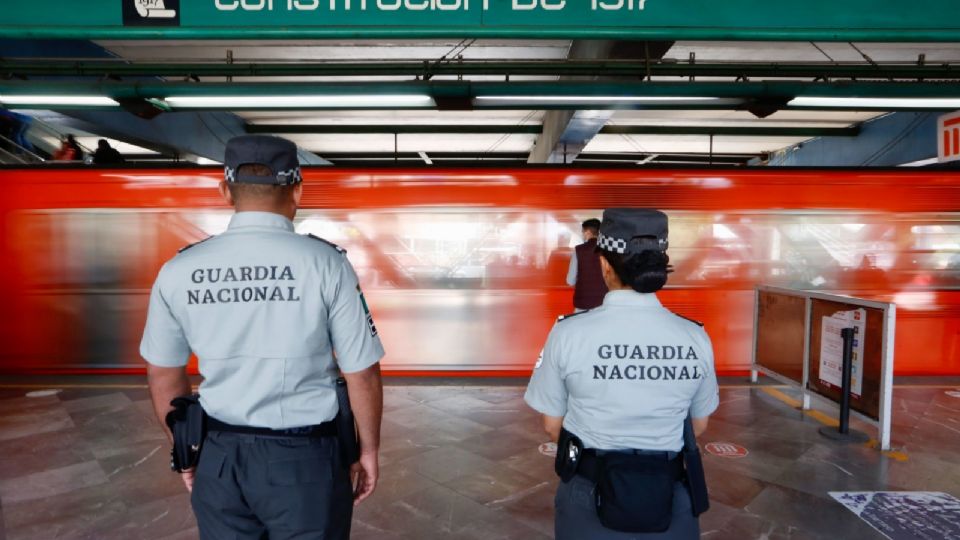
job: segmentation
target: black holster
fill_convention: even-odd
[[[693,515],[698,516],[707,511],[710,505],[703,464],[699,448],[696,441],[691,418],[688,416],[684,423],[684,440],[683,455],[687,486],[690,494]]]
[[[343,464],[348,467],[359,461],[360,450],[355,421],[350,402],[346,380],[340,376],[335,383],[335,388],[339,409],[335,422],[337,427],[338,443]]]
[[[557,453],[555,459],[555,472],[564,483],[570,482],[578,472],[582,451],[584,450],[582,441],[576,436],[562,427],[557,445]]]
[[[199,401],[199,395],[194,395],[176,397],[170,403],[174,408],[165,416],[165,421],[173,436],[173,447],[171,451],[171,469],[178,473],[194,468],[198,462],[206,434],[206,416]]]

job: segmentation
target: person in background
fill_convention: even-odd
[[[567,275],[567,284],[574,287],[573,303],[576,312],[592,309],[601,305],[608,290],[602,276],[599,256],[596,251],[597,239],[601,223],[599,219],[588,219],[582,223],[582,233],[584,242],[576,247],[571,258]]]
[[[68,134],[61,142],[61,146],[53,155],[53,160],[58,161],[73,161],[82,159],[82,152],[79,146],[76,142],[73,136]]]
[[[564,287],[567,285],[566,280],[566,275],[570,265],[570,261],[573,254],[573,250],[570,246],[571,234],[566,230],[561,230],[558,236],[556,248],[551,251],[546,264],[546,272],[549,278],[548,284],[551,286]]]
[[[124,157],[104,139],[100,139],[98,142],[98,147],[93,156],[93,163],[96,165],[114,165],[126,163]]]
[[[73,159],[82,161],[84,157],[84,153],[83,149],[72,134],[68,134],[66,137],[68,143],[74,152],[75,157]]]

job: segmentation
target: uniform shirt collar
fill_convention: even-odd
[[[644,307],[663,307],[655,294],[651,293],[644,294],[629,290],[614,290],[608,292],[605,296],[603,302],[603,306],[621,306]]]
[[[255,211],[246,211],[244,212],[238,212],[233,215],[228,226],[228,230],[248,227],[267,228],[276,228],[286,230],[292,232],[295,230],[292,222],[284,216],[275,213]]]

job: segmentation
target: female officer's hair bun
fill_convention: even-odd
[[[669,264],[669,258],[665,251],[653,250],[646,250],[639,253],[620,254],[602,250],[601,254],[609,262],[615,273],[622,283],[629,286],[634,290],[641,293],[651,293],[656,292],[663,288],[667,281],[668,275],[672,270]]]

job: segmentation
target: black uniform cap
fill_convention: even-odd
[[[604,210],[597,247],[606,251],[622,254],[638,253],[648,250],[666,251],[668,244],[668,216],[661,211],[649,209],[613,208]]]
[[[225,180],[230,183],[242,183],[276,185],[290,185],[300,183],[302,179],[298,158],[296,145],[290,141],[278,137],[262,135],[245,135],[232,138],[227,143],[224,162],[225,168]],[[243,165],[261,165],[272,171],[272,176],[260,176],[249,174],[239,174],[239,168]]]

